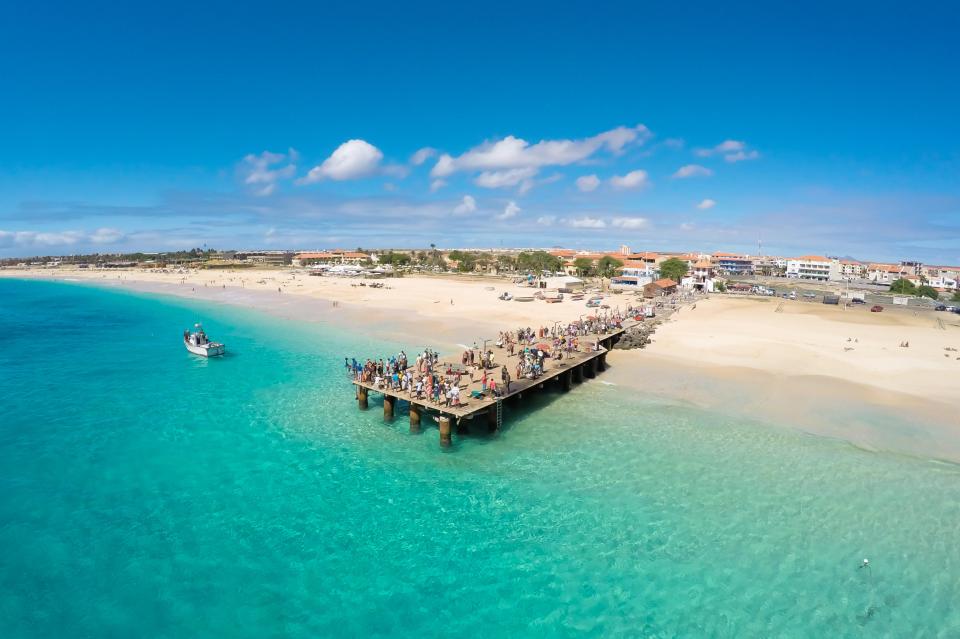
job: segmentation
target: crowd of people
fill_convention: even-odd
[[[600,350],[600,340],[585,339],[592,335],[603,335],[621,327],[624,319],[639,312],[629,307],[623,315],[617,311],[600,316],[592,316],[563,325],[559,322],[550,327],[542,326],[535,329],[529,327],[500,332],[495,342],[496,348],[506,350],[508,358],[517,355],[517,361],[511,373],[506,364],[499,365],[499,383],[495,373],[498,366],[494,350],[481,348],[465,348],[460,357],[460,364],[442,362],[437,352],[427,349],[418,354],[411,366],[405,351],[385,358],[360,360],[345,358],[344,366],[354,380],[372,385],[379,389],[410,394],[409,398],[445,406],[462,406],[461,392],[470,388],[471,383],[480,383],[480,388],[471,392],[475,398],[488,394],[497,398],[509,393],[514,379],[537,379],[545,373],[549,359],[559,360],[585,348]]]

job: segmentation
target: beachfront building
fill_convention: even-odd
[[[655,266],[661,262],[666,258],[660,254],[653,252],[639,252],[635,253],[631,253],[624,256],[625,262],[641,262]]]
[[[611,288],[621,290],[641,290],[645,285],[651,283],[659,273],[655,263],[638,260],[625,260],[623,266],[620,270],[619,274],[611,279]]]
[[[858,261],[847,259],[840,259],[839,264],[840,278],[847,281],[861,279],[866,279],[867,275],[867,265]]]
[[[786,276],[790,278],[826,282],[840,280],[839,260],[815,255],[808,255],[787,259]]]
[[[678,288],[678,283],[668,278],[664,278],[650,283],[643,287],[644,295],[645,297],[652,298],[666,296],[677,292]]]
[[[881,263],[871,263],[867,269],[867,278],[872,282],[879,284],[890,284],[899,279],[911,273],[901,265],[897,265]]]
[[[753,273],[754,267],[754,260],[750,256],[721,252],[717,252],[710,257],[714,268],[718,273],[726,275],[738,276],[749,275]]]
[[[304,252],[296,254],[292,260],[294,266],[331,265],[342,264],[359,265],[370,259],[370,255],[361,252],[339,251],[330,251],[326,252]]]
[[[680,285],[682,288],[710,292],[714,292],[714,264],[708,259],[702,259],[694,262],[687,275],[681,280]]]
[[[775,276],[785,276],[787,259],[786,258],[774,256],[763,256],[753,258],[753,274],[772,277]]]
[[[944,266],[924,265],[921,274],[928,285],[943,291],[955,291],[960,290],[960,266]]]
[[[290,265],[295,254],[289,251],[275,250],[277,251],[238,251],[235,255],[236,259],[238,260],[273,266],[283,266]]]

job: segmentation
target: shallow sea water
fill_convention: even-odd
[[[841,441],[812,437],[772,425],[745,423],[598,382],[536,397],[529,409],[507,413],[508,427],[500,436],[456,438],[451,451],[441,452],[435,425],[410,436],[404,411],[385,425],[377,401],[361,414],[342,370],[342,356],[392,353],[399,345],[373,341],[325,325],[287,322],[240,309],[59,283],[0,281],[0,637],[441,637],[960,637],[960,468],[951,464],[858,449]],[[231,350],[223,360],[202,361],[185,353],[179,334],[197,319]],[[408,354],[425,345],[404,344]]]

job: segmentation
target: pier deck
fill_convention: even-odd
[[[565,353],[561,360],[546,358],[544,372],[536,379],[512,379],[509,389],[498,398],[488,391],[479,398],[471,396],[474,391],[482,391],[483,372],[467,368],[460,381],[460,406],[445,406],[442,398],[439,404],[425,398],[419,400],[410,392],[378,387],[372,382],[352,381],[356,388],[360,409],[366,409],[368,393],[378,393],[384,397],[384,418],[392,419],[397,400],[409,402],[411,431],[418,432],[422,413],[437,415],[440,426],[442,444],[449,444],[451,422],[461,426],[464,422],[485,413],[489,430],[495,430],[501,426],[502,414],[498,408],[498,402],[521,399],[524,394],[543,387],[556,379],[563,390],[569,390],[574,382],[582,382],[584,378],[591,378],[606,368],[606,354],[622,333],[641,322],[631,319],[623,322],[621,328],[602,334],[594,334],[578,337],[580,349]],[[501,388],[501,366],[505,365],[513,378],[520,354],[509,356],[507,349],[491,346],[494,356],[494,366],[487,370],[488,379],[493,378]],[[443,374],[447,369],[464,370],[458,354],[441,356],[436,369]]]

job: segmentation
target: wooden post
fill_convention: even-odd
[[[603,372],[606,368],[606,364],[605,359],[606,353],[603,353],[597,358],[599,371]]]
[[[451,444],[451,425],[449,416],[441,415],[439,419],[440,443],[442,447],[449,447]]]
[[[582,365],[577,365],[571,370],[572,376],[574,381],[578,383],[582,383],[584,378],[583,367]]]
[[[362,386],[357,386],[357,395],[359,408],[362,410],[366,410],[368,407],[368,389]]]
[[[560,379],[561,383],[561,387],[563,391],[569,391],[572,386],[572,379],[573,373],[569,370],[561,374]]]
[[[498,428],[497,417],[497,406],[498,405],[494,404],[487,408],[487,419],[488,431],[492,433],[496,432]]]
[[[597,358],[593,358],[584,364],[585,368],[584,374],[589,378],[593,378],[596,376],[597,368]]]
[[[420,408],[417,404],[411,402],[409,408],[410,434],[417,434],[421,432],[421,428],[420,423],[421,419]]]
[[[384,394],[383,403],[383,412],[384,420],[389,421],[393,419],[394,415],[394,406],[395,398],[389,395]]]

